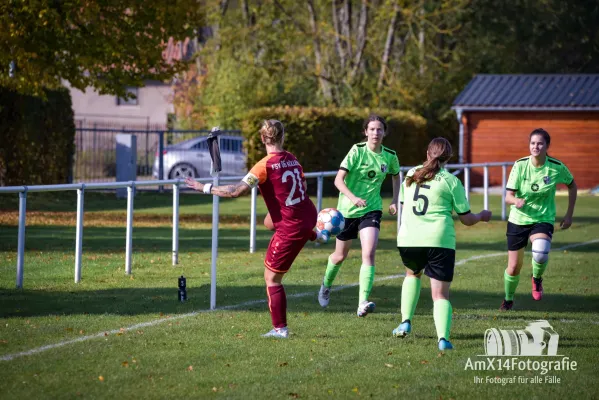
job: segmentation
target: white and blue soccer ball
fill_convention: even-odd
[[[328,237],[336,236],[338,234],[344,229],[345,224],[345,220],[341,212],[334,208],[326,208],[319,212],[317,220],[316,228],[319,232]]]

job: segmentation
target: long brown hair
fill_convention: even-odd
[[[447,162],[452,157],[452,149],[451,145],[447,139],[441,137],[437,137],[430,142],[427,149],[428,159],[423,165],[423,167],[415,171],[414,175],[406,177],[406,181],[408,188],[414,181],[418,185],[428,181],[432,180],[441,169],[443,164]]]
[[[264,144],[272,145],[283,142],[282,141],[284,133],[284,128],[283,124],[279,121],[274,119],[270,119],[264,121],[261,128],[259,132],[264,138]]]

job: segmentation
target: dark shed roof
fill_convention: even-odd
[[[523,74],[519,75],[476,75],[458,96],[453,103],[453,109],[474,110],[571,110],[599,110],[599,74],[544,74],[536,75]]]

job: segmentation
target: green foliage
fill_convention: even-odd
[[[465,28],[461,35],[466,42],[464,48],[469,50],[471,56],[463,58],[467,63],[464,67],[480,73],[596,73],[599,69],[599,31],[596,26],[599,19],[599,2],[592,0],[576,0],[572,1],[552,0],[520,0],[500,2],[489,0],[474,0],[464,19]]]
[[[75,127],[70,95],[66,88],[54,91],[45,91],[44,96],[46,100],[35,97],[19,94],[13,91],[0,87],[0,118],[3,122],[0,127],[0,185],[13,186],[11,185],[52,184],[67,183],[71,169],[74,152]]]
[[[45,88],[55,88],[60,86],[62,80],[69,81],[72,86],[82,90],[91,85],[102,94],[112,94],[125,95],[127,86],[142,86],[144,80],[166,80],[186,66],[180,62],[170,63],[162,57],[163,46],[172,37],[177,41],[193,34],[194,28],[201,19],[200,8],[196,0],[177,0],[166,2],[158,0],[87,0],[55,1],[47,0],[33,1],[9,0],[0,3],[0,85],[22,93],[43,95]],[[9,74],[9,64],[14,61],[17,70],[12,78]]]
[[[384,145],[396,151],[401,165],[414,165],[423,161],[428,140],[426,129],[426,121],[421,117],[406,111],[384,110],[373,110],[353,108],[281,107],[253,109],[243,117],[242,128],[244,135],[247,139],[248,161],[249,167],[265,156],[265,150],[259,134],[260,126],[265,119],[275,118],[283,122],[286,131],[284,147],[298,157],[305,171],[337,170],[341,162],[353,144],[364,140],[363,123],[371,112],[384,117],[388,125],[388,134],[384,140]]]

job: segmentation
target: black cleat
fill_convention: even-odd
[[[506,300],[504,299],[499,309],[501,311],[508,311],[512,309],[513,305],[513,300]]]

